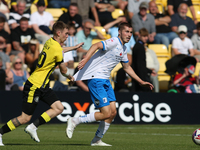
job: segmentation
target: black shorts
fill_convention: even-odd
[[[27,114],[30,115],[32,115],[33,114],[35,109],[37,105],[40,100],[44,102],[50,106],[56,101],[58,100],[58,98],[52,89],[51,89],[47,86],[44,88],[38,88],[30,82],[27,80],[24,86],[23,95],[23,100],[22,111]]]

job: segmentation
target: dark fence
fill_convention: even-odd
[[[117,111],[117,115],[113,122],[117,124],[180,124],[199,124],[200,122],[199,116],[200,112],[199,108],[200,104],[200,94],[185,94],[163,93],[116,93],[117,103],[116,102]],[[56,92],[61,101],[65,108],[62,114],[51,120],[50,123],[62,123],[66,122],[69,116],[77,116],[84,115],[88,113],[93,111],[97,111],[91,101],[89,93],[79,92]],[[0,123],[4,123],[12,118],[17,116],[21,114],[22,100],[22,92],[0,92]],[[44,102],[40,102],[36,109],[34,114],[32,120],[36,119],[43,112],[49,108]]]

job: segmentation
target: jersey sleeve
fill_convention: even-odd
[[[127,54],[127,50],[126,46],[124,46],[125,48],[126,49],[122,58],[122,61],[120,62],[124,63],[128,63],[129,62]]]
[[[118,43],[117,39],[112,38],[104,41],[101,41],[103,45],[103,50],[111,50],[116,47]]]
[[[58,52],[56,54],[56,63],[59,64],[63,62],[63,54],[62,50],[58,50]]]

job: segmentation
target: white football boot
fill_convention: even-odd
[[[76,125],[73,121],[72,119],[74,118],[70,117],[67,122],[66,134],[68,138],[72,138],[73,132],[76,126]]]
[[[24,130],[25,132],[29,134],[34,141],[39,142],[40,142],[39,138],[38,138],[36,130],[38,129],[32,124],[28,125]]]
[[[0,146],[4,146],[3,142],[2,141],[2,135],[0,133]]]
[[[91,142],[91,146],[112,146],[112,145],[104,143],[102,140],[100,140],[96,142],[95,143]]]

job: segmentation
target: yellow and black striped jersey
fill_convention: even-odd
[[[39,88],[43,88],[47,85],[49,81],[49,77],[50,75],[54,70],[57,65],[63,62],[63,50],[61,46],[57,41],[52,38],[50,38],[45,44],[42,51],[39,56],[37,65],[35,70],[28,79],[29,81],[37,87]]]

